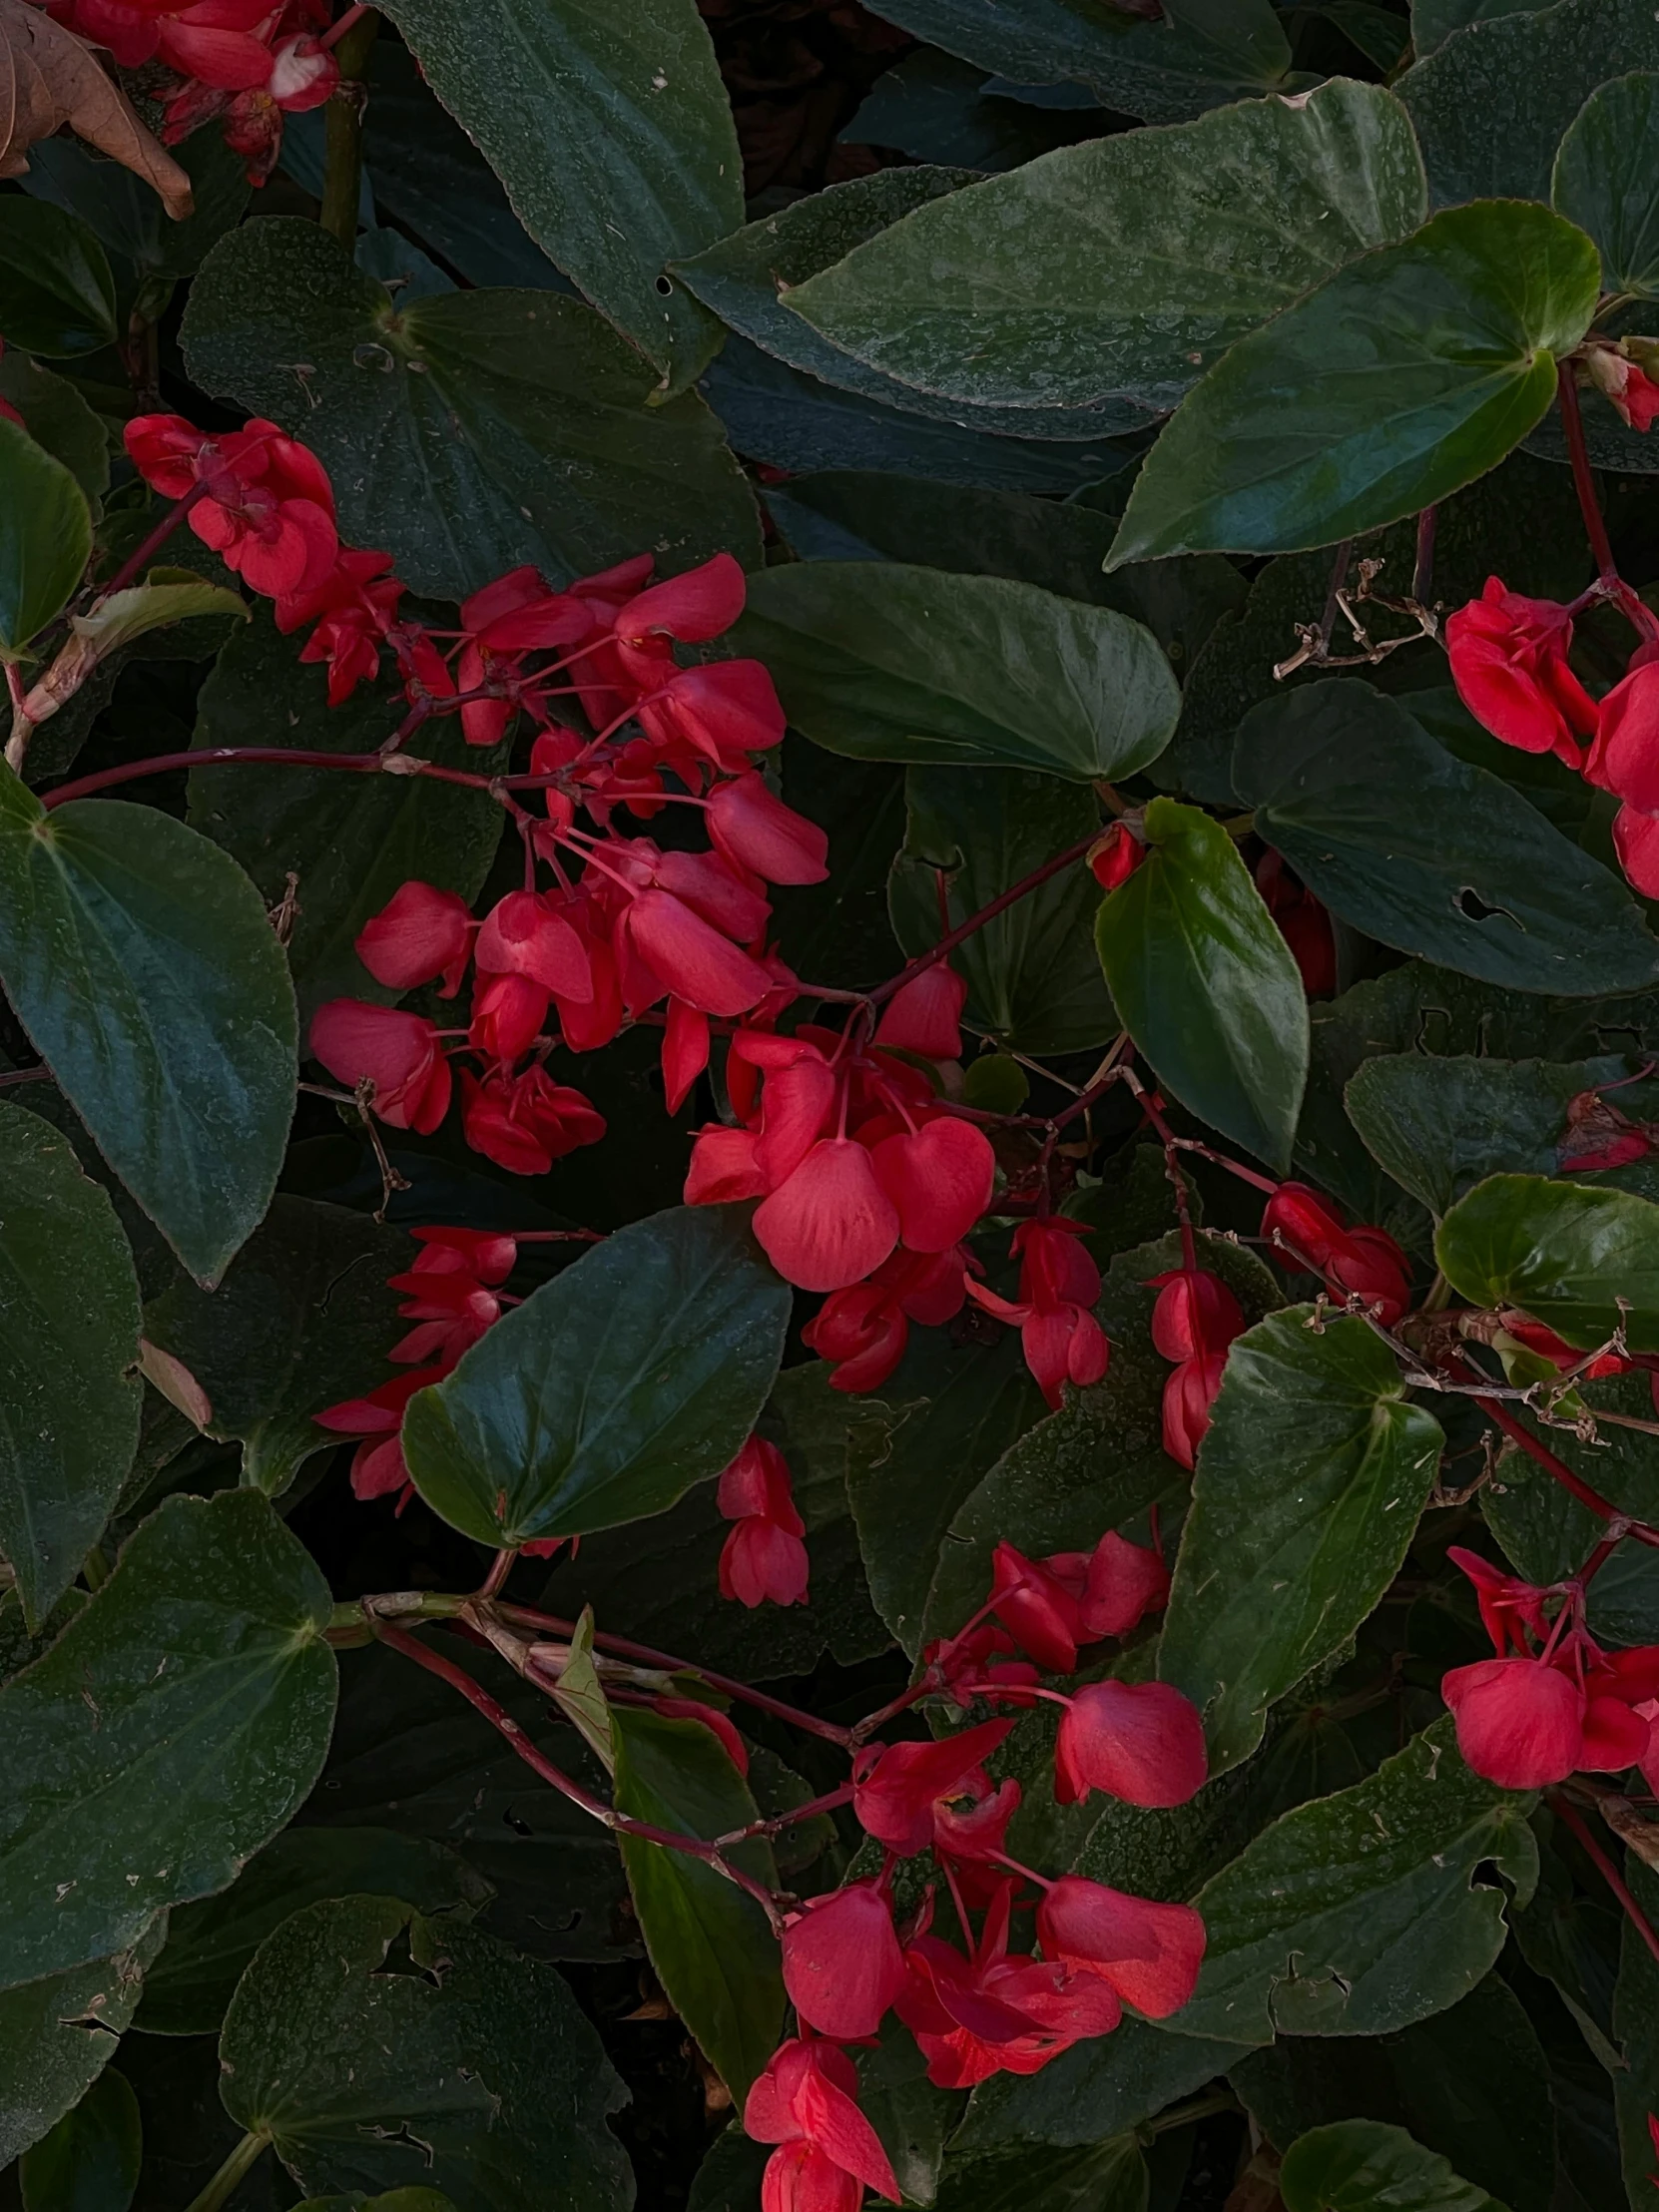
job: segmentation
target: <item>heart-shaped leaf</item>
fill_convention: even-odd
[[[1170,420],[1136,480],[1111,557],[1112,565],[1185,551],[1286,552],[1329,544],[1425,508],[1493,467],[1541,420],[1555,392],[1557,358],[1577,345],[1591,321],[1599,290],[1599,258],[1583,233],[1542,207],[1492,201],[1447,210],[1407,241],[1365,256],[1233,348],[1203,378]]]
[[[411,1399],[401,1434],[411,1476],[429,1504],[453,1525],[491,1546],[584,1533],[665,1510],[692,1484],[719,1474],[748,1436],[778,1373],[792,1296],[761,1257],[738,1208],[679,1208],[618,1231],[497,1323],[447,1379]]]
[[[1453,1287],[1474,1305],[1486,1308],[1516,1307],[1584,1351],[1604,1344],[1622,1325],[1632,1351],[1659,1352],[1659,1206],[1622,1191],[1520,1175],[1496,1175],[1478,1185],[1446,1215],[1435,1238],[1436,1261]]]
[[[1309,1020],[1301,973],[1227,832],[1211,816],[1160,796],[1145,809],[1146,859],[1102,904],[1096,926],[1097,949],[1119,1017],[1164,1084],[1202,1119],[1280,1169],[1287,1169],[1308,1068]]]
[[[92,547],[92,523],[87,498],[70,469],[43,448],[19,423],[0,416],[0,661],[17,660],[31,640],[62,610],[80,584]]]
[[[14,1008],[105,1157],[199,1281],[214,1283],[270,1204],[287,1141],[297,1078],[296,1014],[284,957],[252,882],[213,842],[156,808],[82,799],[49,813],[9,770],[0,769],[0,976]]]
[[[1288,2148],[1279,2175],[1280,2192],[1288,2212],[1507,2212],[1486,2191],[1461,2179],[1445,2158],[1424,2148],[1400,2127],[1366,2119],[1352,2119],[1311,2130]]]
[[[1603,289],[1647,299],[1659,297],[1659,181],[1647,152],[1659,131],[1659,72],[1635,72],[1602,85],[1585,104],[1561,142],[1552,173],[1551,196],[1555,209],[1594,239],[1602,257]]]
[[[817,743],[856,759],[1023,768],[1080,781],[1130,775],[1158,756],[1173,731],[1180,699],[1168,662],[1148,630],[1120,614],[997,577],[955,575],[901,563],[849,562],[787,564],[756,576],[733,643],[764,660],[773,673],[789,719]]]
[[[1112,394],[1130,394],[1152,407],[1170,408],[1218,354],[1363,253],[1405,238],[1427,218],[1426,184],[1407,115],[1382,88],[1337,80],[1299,103],[1245,102],[1167,131],[1122,133],[1063,150],[916,210],[802,282],[785,271],[784,306],[836,346],[888,376],[958,401],[1016,409],[1083,407]]]

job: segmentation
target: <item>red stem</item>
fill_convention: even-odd
[[[1618,583],[1616,563],[1597,496],[1587,449],[1572,362],[1563,360],[1558,367],[1558,400],[1573,481],[1601,582],[1606,586]]]
[[[942,937],[932,948],[909,961],[899,974],[866,994],[870,1004],[878,1005],[934,963],[946,958],[959,944],[1041,884],[1081,859],[1098,839],[1098,830],[1038,867]]]
[[[1582,1504],[1604,1521],[1621,1521],[1625,1517],[1516,1418],[1500,1400],[1477,1393],[1474,1400],[1508,1438],[1527,1453]],[[1659,1532],[1640,1522],[1631,1522],[1626,1533],[1649,1546],[1659,1546]],[[1462,1365],[1478,1377],[1480,1370],[1464,1357]]]
[[[854,1732],[806,1713],[744,1683],[688,1661],[627,1639],[596,1631],[593,1640],[596,1647],[615,1655],[669,1671],[695,1674],[712,1687],[850,1751],[854,1747]],[[503,1603],[495,1608],[502,1618],[517,1624],[569,1637],[575,1632],[576,1623],[526,1607]]]
[[[99,599],[107,598],[132,584],[153,556],[174,532],[207,488],[206,482],[199,480],[189,493],[176,502],[108,581],[97,589]]]
[[[376,1637],[458,1691],[504,1738],[521,1759],[544,1781],[582,1810],[614,1832],[628,1834],[708,1863],[760,1902],[776,1927],[776,1907],[770,1892],[724,1860],[719,1845],[634,1820],[595,1797],[540,1752],[505,1708],[459,1665],[436,1652],[388,1620],[376,1619],[373,1624]]]
[[[1576,1808],[1566,1799],[1551,1793],[1548,1802],[1577,1839],[1613,1894],[1633,1928],[1655,1959],[1659,1962],[1659,1937],[1610,1858],[1597,1842]]]

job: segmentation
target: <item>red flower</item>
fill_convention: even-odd
[[[899,1236],[899,1216],[872,1168],[870,1153],[845,1137],[815,1141],[800,1164],[757,1210],[753,1224],[755,1235],[775,1267],[790,1282],[809,1291],[830,1292],[844,1289],[866,1276],[891,1254]]]
[[[1012,1250],[1022,1257],[1018,1302],[1009,1302],[970,1281],[967,1294],[987,1311],[1020,1327],[1026,1363],[1050,1406],[1058,1409],[1067,1380],[1081,1387],[1099,1382],[1106,1373],[1111,1347],[1091,1309],[1101,1290],[1099,1270],[1077,1240],[1087,1233],[1081,1224],[1057,1217],[1022,1221],[1012,1234]]]
[[[1490,577],[1481,597],[1450,615],[1444,630],[1453,682],[1463,703],[1483,727],[1503,742],[1532,753],[1552,753],[1570,767],[1579,768],[1582,756],[1577,741],[1594,735],[1597,709],[1567,665],[1573,623],[1563,607],[1508,591],[1497,577]]]
[[[1034,1562],[1004,1540],[993,1551],[993,1589],[991,1603],[999,1619],[1021,1647],[1042,1669],[1065,1674],[1076,1670],[1078,1642],[1083,1641],[1078,1590],[1068,1587],[1047,1563]]]
[[[1109,1680],[1085,1686],[1072,1698],[1061,1721],[1056,1748],[1055,1798],[1061,1805],[1082,1802],[1094,1788],[1127,1803],[1150,1808],[1171,1808],[1189,1802],[1209,1778],[1203,1726],[1196,1707],[1175,1687],[1157,1681],[1135,1685]]]
[[[1163,1401],[1163,1441],[1165,1451],[1180,1464],[1192,1469],[1220,1388],[1229,1345],[1245,1330],[1244,1316],[1235,1297],[1215,1275],[1200,1269],[1172,1271],[1149,1280],[1159,1292],[1150,1325],[1155,1349],[1177,1365],[1165,1385]]]
[[[931,1934],[919,1934],[905,1950],[908,1977],[895,2006],[928,2061],[928,2080],[943,2088],[967,2088],[999,2071],[1032,2074],[1079,2039],[1112,2031],[1122,2018],[1120,2000],[1102,1976],[1074,1972],[1065,1962],[1007,1953],[1012,1883],[999,1882],[970,1958]]]
[[[950,1252],[971,1230],[990,1205],[995,1175],[995,1153],[982,1131],[966,1121],[945,1113],[914,1130],[892,1134],[874,1145],[869,1155],[876,1179],[897,1211],[900,1241],[910,1251],[931,1255]]]
[[[1112,825],[1090,848],[1086,857],[1089,868],[1102,888],[1109,892],[1115,890],[1137,869],[1147,856],[1147,844],[1121,820]]]
[[[714,786],[705,815],[712,842],[730,863],[774,883],[804,885],[827,880],[828,833],[777,798],[759,772],[750,772]]]
[[[1578,1769],[1583,1753],[1583,1696],[1574,1683],[1557,1668],[1532,1657],[1494,1658],[1449,1671],[1440,1684],[1443,1698],[1455,1716],[1458,1747],[1468,1767],[1503,1788],[1526,1790],[1559,1783]]]
[[[784,1985],[802,2021],[821,2032],[844,2041],[872,2037],[904,1981],[905,1963],[894,1932],[889,1902],[875,1883],[856,1883],[809,1902],[785,1927],[782,1940]]]
[[[1626,426],[1645,434],[1659,415],[1659,386],[1617,348],[1597,343],[1580,356],[1591,383],[1601,391]]]
[[[1559,1146],[1559,1165],[1565,1173],[1606,1170],[1646,1157],[1653,1148],[1651,1125],[1636,1125],[1592,1089],[1577,1094],[1567,1103],[1566,1128]],[[1563,1365],[1574,1365],[1579,1356],[1575,1352]]]
[[[207,487],[187,516],[192,530],[256,591],[272,596],[297,594],[317,587],[333,569],[338,551],[331,487],[319,460],[264,418],[252,418],[243,429],[215,441],[178,416],[152,415],[131,419],[124,432],[128,453],[145,479],[167,496],[181,498],[201,484]]]
[[[885,1746],[866,1746],[855,1758],[853,1810],[863,1830],[900,1856],[911,1856],[928,1847],[934,1836],[934,1801],[948,1799],[1014,1728],[1013,1719],[998,1719],[936,1741],[908,1741]]]
[[[938,1328],[953,1319],[965,1302],[965,1276],[972,1259],[960,1247],[941,1254],[912,1254],[900,1248],[877,1268],[868,1281],[833,1293],[802,1333],[803,1343],[835,1366],[829,1380],[830,1388],[854,1393],[877,1388],[894,1372],[904,1352],[910,1322]]]
[[[399,1315],[418,1324],[388,1355],[395,1362],[419,1361],[435,1356],[452,1363],[498,1319],[503,1307],[496,1288],[507,1280],[516,1262],[517,1248],[514,1238],[460,1228],[424,1227],[409,1232],[423,1247],[410,1270],[387,1280],[389,1288],[405,1294]]]
[[[856,2103],[857,2076],[849,2058],[833,2043],[793,2039],[780,2046],[750,2090],[744,2109],[744,2129],[752,2140],[781,2145],[769,2161],[762,2185],[762,2212],[857,2212],[865,2187],[896,2204],[900,2191],[878,2136]]]
[[[959,1060],[963,1047],[958,1023],[967,997],[967,982],[950,967],[948,960],[936,960],[896,990],[882,1011],[873,1041],[932,1060]]]
[[[442,977],[441,997],[452,998],[458,991],[470,951],[474,922],[465,901],[454,894],[413,878],[403,883],[386,906],[366,923],[354,942],[359,957],[375,981],[402,992]]]
[[[1386,1233],[1365,1224],[1347,1230],[1318,1194],[1301,1183],[1286,1182],[1269,1201],[1262,1217],[1262,1236],[1294,1264],[1322,1276],[1334,1298],[1361,1297],[1385,1328],[1400,1318],[1409,1303],[1410,1267],[1401,1249]]]
[[[803,1540],[805,1525],[794,1504],[787,1461],[776,1445],[753,1434],[719,1477],[717,1496],[719,1512],[736,1523],[724,1543],[719,1568],[721,1594],[754,1609],[767,1599],[784,1606],[807,1601],[810,1560]]]
[[[1155,1550],[1134,1544],[1110,1530],[1102,1538],[1090,1558],[1080,1612],[1085,1641],[1129,1635],[1147,1613],[1161,1610],[1168,1601],[1172,1578],[1162,1558]]]
[[[332,1076],[354,1088],[365,1079],[372,1084],[371,1110],[389,1126],[429,1134],[441,1124],[451,1096],[451,1075],[435,1025],[415,1014],[346,999],[336,999],[319,1006],[311,1021],[310,1050]]]
[[[1056,1881],[1046,1892],[1037,1912],[1038,1937],[1045,1955],[1103,1978],[1121,1999],[1149,2018],[1166,2018],[1180,2009],[1192,1995],[1205,1948],[1206,1933],[1201,1915],[1186,1905],[1154,1903],[1074,1875]]]
[[[1318,897],[1290,871],[1279,852],[1270,849],[1264,852],[1255,869],[1255,881],[1271,914],[1292,953],[1301,974],[1307,997],[1317,999],[1333,996],[1337,988],[1336,940],[1330,914]]]
[[[554,1160],[603,1138],[607,1124],[591,1103],[578,1089],[554,1084],[540,1065],[532,1065],[516,1075],[501,1067],[493,1070],[480,1081],[464,1071],[462,1077],[463,1129],[468,1145],[510,1172],[529,1175],[545,1174]]]
[[[351,696],[358,682],[378,674],[380,648],[393,624],[405,586],[389,574],[389,554],[340,547],[333,568],[310,588],[277,596],[274,610],[277,629],[286,636],[310,621],[317,625],[298,656],[302,663],[325,663],[328,669],[327,699],[335,707]],[[246,150],[227,127],[227,140],[238,153]]]
[[[1583,772],[1589,782],[1616,795],[1626,806],[1645,818],[1659,815],[1659,664],[1647,660],[1634,667],[1600,702],[1596,736]]]
[[[409,1400],[420,1389],[443,1379],[450,1369],[442,1364],[395,1377],[358,1398],[340,1402],[312,1416],[317,1424],[337,1433],[361,1438],[349,1469],[352,1492],[361,1501],[396,1492],[399,1512],[414,1489],[401,1452],[400,1423]]]

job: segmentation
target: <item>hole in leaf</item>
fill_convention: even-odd
[[[1507,909],[1486,903],[1471,887],[1465,886],[1459,892],[1453,902],[1457,910],[1468,919],[1477,923],[1496,917],[1503,918],[1520,927],[1517,917]]]
[[[655,288],[659,295],[667,297],[672,295],[674,288],[672,280],[665,275],[659,275],[655,281]]]

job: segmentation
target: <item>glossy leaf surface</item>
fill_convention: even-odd
[[[1160,796],[1146,810],[1147,858],[1103,903],[1095,929],[1107,986],[1123,1023],[1164,1084],[1203,1119],[1272,1164],[1287,1165],[1307,1070],[1308,1015],[1300,972],[1230,838],[1213,817]]]
[[[1288,2212],[1373,2212],[1384,2205],[1399,2212],[1505,2212],[1485,2191],[1457,2177],[1447,2160],[1423,2148],[1401,2129],[1367,2120],[1349,2120],[1311,2131],[1290,2147],[1281,2170],[1280,2187]]]
[[[79,218],[44,201],[21,198],[8,212],[0,238],[0,317],[8,342],[38,356],[66,357],[92,353],[114,341],[118,333],[114,279],[105,254],[97,238]]]
[[[1431,505],[1494,467],[1541,419],[1555,391],[1555,359],[1580,341],[1595,309],[1600,263],[1585,235],[1542,208],[1483,203],[1445,211],[1407,242],[1366,256],[1237,345],[1196,385],[1166,427],[1136,481],[1112,555],[1113,564],[1185,551],[1286,552],[1335,542]]]
[[[1476,1187],[1448,1213],[1435,1238],[1436,1256],[1449,1281],[1472,1304],[1484,1307],[1516,1306],[1579,1347],[1588,1350],[1609,1340],[1622,1322],[1632,1351],[1659,1351],[1659,1206],[1616,1189],[1517,1175],[1496,1175]]]
[[[34,637],[65,607],[81,578],[93,541],[87,498],[69,468],[40,445],[17,423],[0,417],[0,660],[15,661]]]

